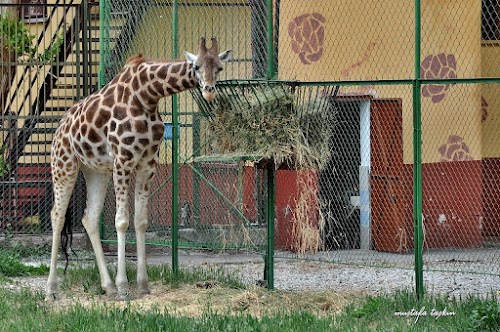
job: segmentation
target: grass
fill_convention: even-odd
[[[390,296],[369,296],[360,303],[349,305],[337,319],[335,325],[349,331],[484,331],[497,331],[500,323],[500,311],[495,319],[489,318],[496,323],[481,324],[474,311],[485,306],[500,306],[497,299],[493,295],[487,299],[480,299],[476,297],[468,297],[464,299],[448,298],[444,296],[430,296],[419,301],[414,294],[407,292],[400,292]]]
[[[170,266],[164,265],[148,266],[148,275],[150,282],[158,282],[162,284],[167,284],[174,288],[179,287],[183,284],[194,284],[201,281],[215,283],[219,286],[223,287],[240,289],[245,287],[240,280],[219,267],[207,267],[203,268],[195,267],[187,269],[180,269],[177,275],[174,275]],[[61,289],[67,291],[71,289],[76,285],[82,285],[85,292],[95,296],[103,293],[99,286],[100,281],[98,269],[96,265],[90,266],[81,266],[75,266],[68,270],[61,283]],[[135,287],[136,273],[136,267],[132,264],[127,264],[126,271],[131,287]],[[111,277],[114,278],[115,271],[111,270]]]
[[[500,321],[500,305],[497,295],[493,294],[488,298],[469,297],[460,299],[441,296],[428,296],[419,301],[412,292],[407,291],[389,295],[348,297],[332,291],[319,292],[305,291],[300,292],[272,291],[243,285],[239,278],[221,268],[203,268],[182,269],[176,277],[168,266],[153,266],[149,268],[150,281],[155,285],[153,294],[141,299],[118,302],[106,300],[95,286],[100,282],[96,266],[71,268],[64,279],[62,290],[66,297],[55,303],[46,303],[42,292],[20,287],[15,288],[3,287],[9,281],[7,277],[26,275],[25,267],[10,254],[0,251],[0,277],[0,310],[0,331],[31,331],[35,330],[60,331],[262,331],[499,331]],[[134,288],[135,269],[129,265],[126,270]],[[10,270],[5,269],[5,263],[13,265]],[[35,273],[46,275],[46,271],[40,270]]]
[[[36,330],[59,331],[238,331],[498,331],[498,321],[494,320],[488,325],[481,325],[481,321],[474,318],[474,311],[485,306],[498,308],[498,302],[492,298],[487,300],[470,297],[466,299],[450,301],[443,297],[434,297],[418,302],[410,293],[400,293],[393,296],[383,296],[369,297],[348,306],[339,313],[330,315],[318,315],[308,310],[282,310],[258,316],[245,312],[226,312],[214,311],[209,307],[205,307],[198,316],[180,315],[161,307],[161,303],[146,310],[127,301],[118,307],[113,301],[105,304],[83,305],[78,303],[63,307],[53,306],[44,302],[42,294],[25,291],[11,291],[0,288],[0,331],[31,331]],[[395,316],[395,312],[416,310],[421,312],[423,307],[428,312],[428,316],[408,317]],[[453,313],[452,317],[430,317],[431,309]],[[272,292],[267,296],[273,296]]]
[[[24,254],[14,250],[0,250],[0,277],[6,277],[29,276],[44,275],[48,273],[48,266],[32,266],[26,265],[20,262],[20,259],[25,256],[22,255]]]
[[[304,312],[296,313],[281,313],[276,315],[259,318],[247,314],[227,315],[211,312],[208,308],[200,317],[177,316],[156,307],[144,312],[130,305],[120,308],[112,306],[105,306],[85,307],[77,304],[72,307],[61,310],[55,310],[44,303],[42,295],[25,292],[14,293],[0,290],[0,331],[31,331],[35,330],[54,331],[210,331],[299,331],[311,328],[317,331],[329,331],[333,322],[332,318],[318,318],[311,313]]]

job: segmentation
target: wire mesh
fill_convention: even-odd
[[[93,54],[90,25],[96,22],[96,17],[74,4],[34,5],[26,4],[12,5],[1,3],[2,14],[0,18],[1,68],[1,87],[0,105],[1,109],[0,146],[0,179],[1,195],[0,228],[3,234],[7,236],[17,233],[44,233],[50,231],[50,211],[52,204],[52,186],[50,176],[50,144],[58,122],[68,107],[87,93],[95,81],[97,70],[97,63],[93,62]],[[79,181],[68,210],[67,218],[81,219],[85,202],[83,183]]]
[[[140,52],[150,59],[169,59],[185,50],[196,54],[199,37],[217,36],[220,50],[233,49],[235,56],[220,75],[219,96],[227,99],[208,105],[199,98],[199,91],[179,95],[179,206],[172,207],[172,137],[168,135],[160,148],[160,164],[155,177],[150,202],[148,243],[171,244],[172,222],[180,224],[179,238],[181,246],[212,249],[243,248],[262,252],[266,242],[266,185],[266,174],[257,161],[263,157],[276,159],[276,155],[236,144],[270,140],[276,133],[266,127],[274,121],[285,132],[291,122],[304,149],[326,151],[326,159],[303,168],[289,161],[276,164],[275,240],[278,256],[290,258],[303,257],[337,263],[414,268],[415,227],[414,180],[415,161],[422,163],[422,203],[424,266],[426,271],[440,270],[500,275],[499,224],[500,189],[498,151],[500,0],[420,1],[421,15],[416,17],[415,1],[374,0],[370,1],[343,0],[335,1],[254,0],[148,1],[113,0],[89,5],[85,15],[80,5],[26,6],[15,32],[29,31],[10,53],[2,53],[2,155],[0,170],[2,191],[1,232],[47,232],[49,228],[50,184],[47,152],[58,120],[69,105],[91,92],[97,81],[97,61],[101,61],[100,77],[104,83],[116,74],[129,56]],[[110,187],[103,217],[103,239],[114,241],[114,193]],[[415,155],[415,119],[416,101],[421,101],[422,157]],[[74,218],[79,220],[84,204],[83,182],[74,195]],[[172,125],[172,102],[166,98],[158,107],[167,126]],[[309,98],[322,103],[310,108],[296,107]],[[10,35],[7,25],[1,24],[1,36]],[[178,220],[172,220],[173,208],[179,209]],[[304,110],[314,115],[310,120],[304,119]],[[2,13],[14,7],[2,4]],[[173,28],[174,15],[178,20],[177,31]],[[414,94],[417,81],[423,87]],[[296,118],[281,115],[296,112]],[[415,41],[420,23],[420,40]],[[43,86],[57,86],[48,92]],[[324,129],[308,131],[307,126]]]

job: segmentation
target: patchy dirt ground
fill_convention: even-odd
[[[85,292],[82,286],[76,287],[69,291],[60,290],[60,298],[56,301],[51,301],[47,304],[57,310],[71,307],[77,304],[84,306],[100,306],[123,308],[129,306],[137,310],[144,311],[154,308],[162,312],[166,310],[170,313],[194,317],[200,315],[208,310],[224,314],[248,313],[254,316],[260,317],[271,312],[294,310],[306,310],[314,312],[319,315],[332,314],[340,311],[347,305],[362,297],[357,293],[340,293],[332,290],[312,291],[285,291],[281,290],[271,291],[256,286],[245,289],[234,289],[220,286],[213,282],[201,281],[193,285],[181,285],[177,289],[157,282],[151,285],[151,294],[138,299],[132,288],[129,301],[117,301],[110,299],[105,295],[96,295]],[[29,289],[43,294],[46,281],[46,277],[30,277],[28,278],[15,278],[14,282],[6,286],[12,289]]]
[[[111,300],[95,291],[85,292],[83,286],[77,287],[70,292],[61,291],[61,299],[51,305],[57,308],[65,308],[79,303],[83,305],[109,305],[123,307],[129,304],[143,311],[153,307],[158,309],[188,315],[198,315],[207,309],[223,313],[233,313],[246,312],[259,316],[272,310],[307,309],[323,314],[339,311],[347,305],[368,295],[390,294],[400,290],[414,290],[415,274],[412,268],[412,255],[401,255],[377,253],[377,266],[363,266],[368,255],[373,258],[374,252],[353,251],[329,253],[340,260],[340,255],[348,255],[353,262],[358,264],[350,265],[312,261],[300,261],[295,259],[277,258],[275,263],[274,278],[275,291],[270,292],[265,289],[255,286],[263,276],[264,268],[263,257],[258,254],[213,253],[189,251],[182,251],[179,260],[182,267],[220,267],[232,274],[238,275],[247,286],[245,290],[225,288],[215,284],[208,288],[202,279],[199,285],[186,285],[176,288],[158,283],[151,284],[152,294],[139,299],[132,292],[130,301],[120,302]],[[500,279],[498,275],[499,253],[498,249],[483,249],[466,253],[450,251],[426,253],[426,266],[436,270],[424,272],[424,283],[429,293],[459,298],[469,295],[490,296],[495,293],[500,300]],[[7,286],[13,288],[29,288],[37,292],[44,293],[46,277],[38,278],[17,278],[13,284]],[[148,265],[169,265],[172,259],[168,250],[162,248],[148,254]],[[80,263],[93,265],[93,257],[79,254]],[[463,267],[464,272],[445,272],[446,268],[450,270],[458,267]],[[35,265],[48,263],[48,259],[30,262]],[[112,264],[117,260],[112,254],[106,258]],[[475,271],[482,273],[468,273],[465,268]],[[127,259],[133,263],[134,257],[130,255]],[[388,268],[388,266],[401,266],[404,268]],[[74,261],[69,265],[78,263]]]

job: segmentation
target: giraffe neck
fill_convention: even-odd
[[[160,99],[193,88],[198,85],[198,81],[192,69],[192,65],[185,62],[164,63],[154,62],[143,62],[136,66],[135,74],[131,81],[132,89],[136,95],[136,99],[141,105],[145,109],[151,110],[155,109]]]

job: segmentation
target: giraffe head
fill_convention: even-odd
[[[215,86],[217,79],[218,73],[223,70],[224,63],[231,59],[232,50],[228,50],[219,54],[218,53],[218,47],[216,37],[211,37],[212,44],[211,48],[207,49],[205,38],[201,38],[199,50],[197,55],[185,51],[185,56],[188,63],[192,64],[192,69],[199,84],[202,90],[202,94],[205,100],[209,102],[215,98],[216,94]]]

